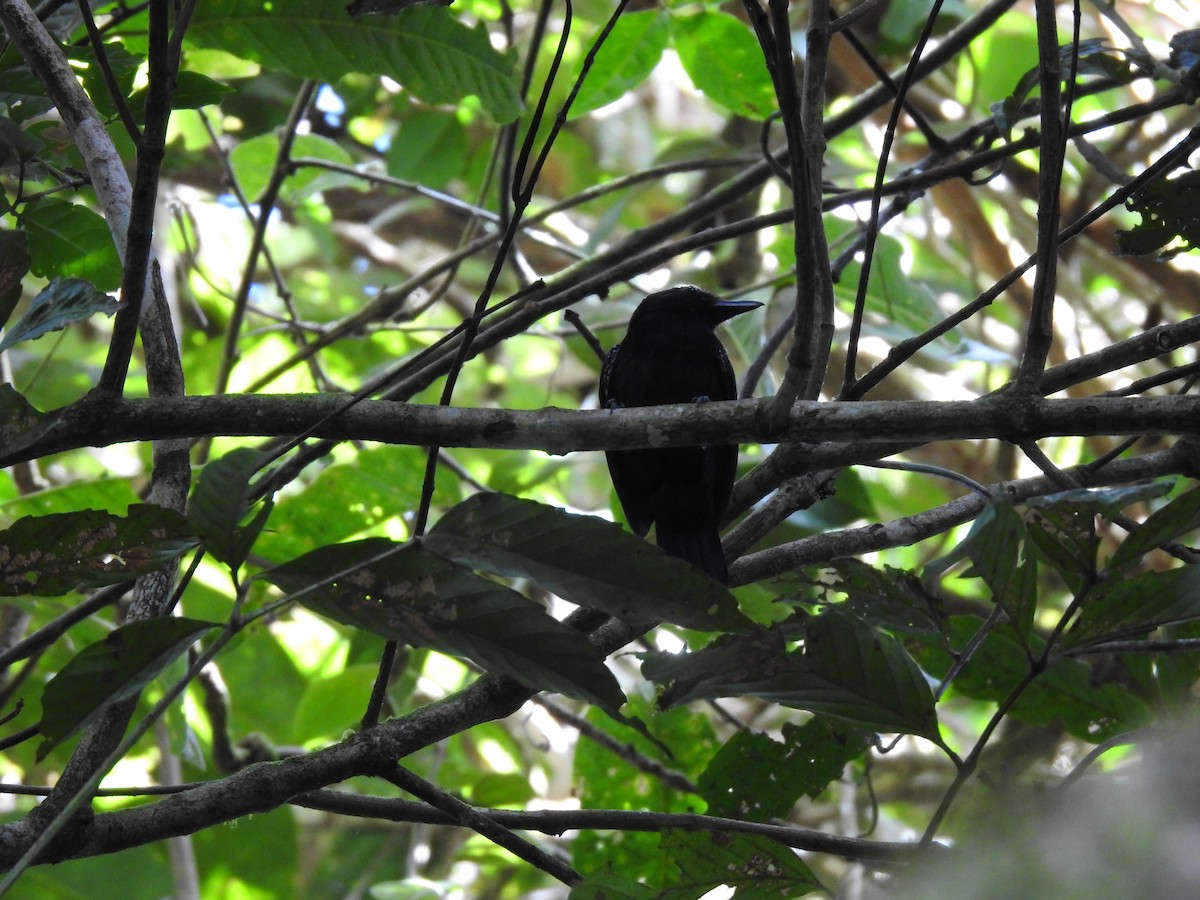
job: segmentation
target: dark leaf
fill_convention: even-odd
[[[1191,565],[1165,571],[1147,572],[1128,579],[1111,578],[1102,583],[1084,603],[1078,617],[1065,633],[1065,646],[1076,647],[1145,633],[1161,625],[1200,618],[1200,566]]]
[[[513,577],[526,577],[573,603],[635,621],[665,621],[699,630],[745,631],[750,627],[727,589],[680,560],[668,557],[645,541],[598,517],[570,514],[556,508],[498,493],[479,493],[456,506],[445,514],[422,542],[429,550],[468,567]]]
[[[614,867],[610,865],[592,872],[580,883],[572,888],[567,900],[658,900],[661,894],[658,890],[640,882],[634,877],[620,875],[613,871]]]
[[[812,678],[801,677],[792,688],[782,684],[783,692],[766,698],[840,719],[861,728],[917,734],[938,742],[939,737],[933,697],[924,674],[898,641],[853,618],[827,613],[810,621],[805,647],[805,660],[811,671]]]
[[[30,261],[27,235],[22,229],[0,229],[0,328],[6,324],[22,292],[22,280],[29,269]]]
[[[115,313],[118,307],[117,301],[108,295],[97,290],[89,283],[77,278],[61,278],[55,277],[34,299],[22,317],[8,329],[0,343],[0,352],[18,343],[38,338],[49,332],[60,330],[72,323],[86,319],[98,313],[110,316]]]
[[[0,535],[0,595],[60,596],[82,586],[90,587],[116,583],[161,567],[195,545],[196,541],[185,519],[173,511],[154,505],[133,505],[123,517],[95,510],[22,518]]]
[[[761,898],[772,897],[800,897],[813,892],[825,892],[824,886],[803,860],[790,850],[765,838],[755,836],[669,831],[662,836],[662,852],[680,868],[679,880],[658,896],[664,900],[691,898],[723,886],[735,888],[739,897]]]
[[[1095,515],[1089,512],[1078,512],[1065,508],[1059,509],[1051,507],[1044,510],[1032,510],[1028,518],[1027,532],[1032,544],[1042,559],[1055,569],[1075,595],[1095,578],[1099,540],[1095,526]]]
[[[1096,684],[1091,667],[1078,659],[1062,657],[1053,660],[1023,691],[1012,707],[1011,714],[1022,721],[1041,726],[1059,720],[1076,737],[1094,743],[1143,725],[1149,713],[1146,702],[1119,684]],[[1031,654],[1039,657],[1045,647],[1034,638],[1028,653],[1011,625],[1005,624],[992,629],[975,648],[966,667],[960,671],[954,682],[955,689],[968,697],[993,702],[1005,701],[1032,670]],[[982,620],[964,616],[952,620],[952,645],[960,652],[975,638]],[[920,655],[922,660],[937,676],[944,674],[951,661],[943,652],[931,649]]]
[[[660,699],[664,707],[702,699],[752,695],[787,706],[818,713],[862,729],[916,734],[939,742],[933,696],[923,673],[898,641],[853,618],[832,611],[809,620],[804,653],[787,652],[769,635],[722,637],[700,651],[685,654],[645,653],[642,668],[644,676],[658,683],[671,683]]]
[[[47,416],[35,408],[7,382],[0,385],[0,446],[7,452],[14,452],[34,440],[48,427],[53,427]]]
[[[764,822],[788,816],[794,803],[802,796],[817,797],[832,782],[840,777],[847,763],[862,754],[871,743],[866,732],[835,728],[825,718],[815,717],[801,726],[787,721],[782,726],[782,741],[751,731],[739,731],[722,746],[698,780],[697,785],[708,806],[708,814]]]
[[[439,6],[448,7],[452,5],[453,0],[352,0],[346,6],[346,10],[349,15],[355,18],[368,15],[394,14],[416,6]]]
[[[117,108],[92,44],[86,44],[70,49],[70,58],[79,74],[84,88],[101,114],[106,117],[116,116]],[[139,67],[144,63],[144,59],[129,52],[124,42],[110,41],[103,44],[101,48],[108,67],[117,84],[117,89],[124,99],[130,95]]]
[[[926,575],[940,574],[963,558],[969,558],[973,565],[965,575],[981,578],[991,591],[994,601],[1004,606],[1010,617],[1028,627],[1031,623],[1036,603],[1036,571],[1032,557],[1025,545],[1028,534],[1024,523],[1008,501],[1001,498],[992,501],[974,523],[966,538],[948,554],[926,566]]]
[[[1127,201],[1126,206],[1141,216],[1141,222],[1131,230],[1118,232],[1118,250],[1123,255],[1142,255],[1158,253],[1165,258],[1200,246],[1200,171],[1190,171],[1171,179],[1162,178],[1149,183]]]
[[[1194,489],[1180,495],[1152,514],[1137,528],[1130,533],[1118,548],[1109,561],[1109,568],[1114,571],[1126,568],[1138,560],[1148,551],[1200,528],[1200,489]]]
[[[251,480],[267,461],[266,454],[250,448],[239,448],[208,464],[203,469],[188,504],[188,518],[211,554],[235,571],[241,566],[270,515],[272,504],[268,498],[249,521],[242,525],[253,503]]]
[[[20,126],[7,116],[0,116],[0,170],[17,170],[22,163],[26,163],[35,158],[45,146],[45,142]]]
[[[225,96],[232,93],[234,89],[198,72],[182,71],[178,74],[177,83],[171,97],[171,109],[196,109],[220,103]],[[147,94],[146,88],[134,93],[130,99],[129,104],[135,115],[141,118]]]
[[[0,102],[4,107],[9,117],[15,121],[24,122],[33,119],[54,108],[55,104],[48,96],[44,86],[27,64],[10,64],[0,69]],[[10,52],[9,61],[20,61],[20,55]]]
[[[937,598],[923,589],[919,580],[913,574],[891,567],[876,568],[856,559],[835,560],[830,567],[837,577],[832,587],[846,595],[846,600],[837,607],[840,611],[857,617],[876,627],[895,632],[917,634],[937,634],[942,630],[945,614],[941,609]]]
[[[1064,79],[1068,78],[1072,65],[1072,58],[1077,52],[1076,73],[1080,76],[1089,74],[1121,80],[1128,80],[1131,76],[1131,69],[1124,52],[1112,46],[1105,39],[1097,38],[1080,41],[1077,49],[1073,44],[1062,44],[1059,49],[1061,73]],[[1012,129],[1019,117],[1021,108],[1040,82],[1040,69],[1036,67],[1022,75],[1012,93],[1003,101],[992,106],[993,117],[1001,134],[1008,140]]]
[[[1041,509],[1066,507],[1078,512],[1109,517],[1132,504],[1150,501],[1169,493],[1175,483],[1171,479],[1118,487],[1098,489],[1073,489],[1030,499],[1023,504],[1030,508]]]
[[[91,721],[108,705],[134,696],[206,631],[220,626],[207,622],[168,616],[130,623],[115,630],[103,639],[83,649],[48,683],[42,697],[42,717],[38,727],[45,739],[38,748],[38,760],[43,759],[50,750]]]
[[[669,686],[660,697],[660,706],[667,708],[695,700],[743,694],[742,686],[795,669],[795,654],[789,653],[779,635],[763,631],[754,634],[722,636],[700,650],[689,652],[650,651],[641,655],[641,670],[644,677],[657,684]]]
[[[1079,41],[1076,65],[1076,71],[1079,76],[1090,75],[1126,82],[1131,76],[1131,69],[1124,50],[1115,47],[1104,38],[1093,38]],[[1074,50],[1071,44],[1061,46],[1061,67],[1064,79],[1068,76],[1071,68]]]
[[[381,538],[324,547],[264,573],[260,576],[297,597],[306,606],[334,620],[388,638],[471,659],[486,670],[508,675],[535,689],[563,693],[615,711],[625,698],[597,651],[583,634],[557,621],[532,601],[501,585],[484,579],[414,543],[400,545]]]

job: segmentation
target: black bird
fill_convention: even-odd
[[[610,408],[736,399],[736,385],[730,361],[714,330],[721,322],[762,305],[758,302],[723,300],[694,286],[680,286],[646,296],[633,314],[624,340],[609,351],[602,367],[599,401]],[[722,551],[718,529],[728,502],[736,471],[737,445],[719,445],[678,448],[611,451],[606,454],[614,486],[631,528],[643,537],[654,523],[658,545],[669,555],[680,557],[718,581],[728,583],[727,565]]]

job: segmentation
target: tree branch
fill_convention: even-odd
[[[221,396],[135,399],[88,397],[38,418],[23,438],[13,435],[0,458],[0,467],[65,450],[145,440],[223,436],[274,436],[306,432],[315,437],[409,445],[544,451],[553,455],[589,450],[692,446],[702,444],[847,441],[881,445],[967,439],[1017,440],[1067,435],[1183,435],[1200,433],[1200,398],[1191,396],[1057,399],[1017,404],[1000,395],[974,401],[919,401],[797,402],[782,425],[767,422],[767,400],[729,401],[609,410],[451,408],[384,401],[362,401],[346,410],[344,398],[334,395]]]

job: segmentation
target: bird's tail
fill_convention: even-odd
[[[664,528],[660,524],[656,526],[656,540],[658,545],[667,554],[684,560],[722,584],[728,584],[729,580],[728,570],[719,535],[715,529],[696,531],[689,531]]]

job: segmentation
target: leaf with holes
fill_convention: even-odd
[[[171,510],[151,505],[134,505],[122,516],[95,510],[22,518],[0,534],[0,596],[60,596],[82,586],[92,587],[117,583],[159,568],[196,545],[196,540],[184,518]]]
[[[819,879],[801,858],[792,851],[764,837],[738,834],[694,833],[673,830],[664,833],[661,844],[664,854],[680,868],[679,876],[660,897],[698,897],[723,887],[735,887],[737,897],[801,897],[814,892],[827,893]]]

